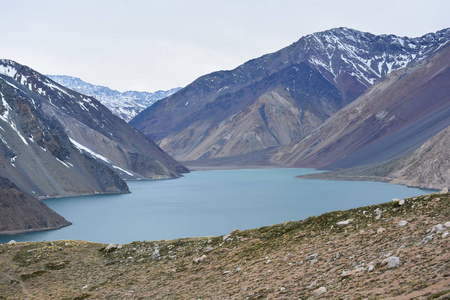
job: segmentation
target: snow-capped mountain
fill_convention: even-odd
[[[130,120],[139,113],[159,100],[171,95],[182,88],[174,88],[167,91],[159,90],[153,93],[149,92],[130,91],[122,92],[117,91],[104,86],[90,84],[76,77],[61,75],[46,75],[50,78],[60,84],[68,88],[83,94],[94,97],[111,110],[116,115],[128,122]]]
[[[156,103],[131,120],[131,124],[153,139],[165,150],[178,159],[183,161],[234,156],[288,144],[306,136],[341,108],[355,100],[380,78],[389,73],[433,56],[447,44],[450,38],[450,28],[416,38],[402,37],[391,35],[376,35],[347,28],[337,28],[308,35],[289,46],[278,51],[247,62],[233,70],[216,72],[200,77],[191,84],[165,99]]]
[[[71,90],[30,68],[10,60],[0,59],[0,94],[1,98],[0,111],[0,161],[5,167],[0,169],[0,175],[9,179],[23,191],[41,196],[49,195],[62,196],[100,192],[115,192],[119,190],[129,190],[121,178],[141,178],[158,179],[179,177],[180,173],[187,170],[166,154],[153,142],[117,116],[94,98]],[[1,151],[5,152],[2,157]]]

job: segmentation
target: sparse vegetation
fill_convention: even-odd
[[[109,245],[79,241],[33,242],[0,245],[0,294],[6,299],[20,299],[34,296],[45,299],[95,299],[99,298],[118,299],[129,298],[144,299],[166,298],[175,299],[216,299],[317,298],[378,299],[413,295],[419,298],[437,299],[447,294],[450,288],[449,263],[449,237],[444,237],[444,233],[431,233],[435,225],[450,221],[450,203],[449,194],[434,194],[407,199],[401,206],[398,201],[343,211],[336,211],[295,222],[290,222],[244,231],[236,230],[225,236],[156,241],[141,241],[123,245]],[[399,257],[400,266],[387,268],[386,258]],[[313,296],[319,287],[327,288],[325,293]],[[434,236],[430,242],[424,243],[423,239],[430,234]],[[405,220],[407,225],[398,227],[399,222]]]

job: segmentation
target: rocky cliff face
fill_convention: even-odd
[[[116,91],[104,86],[94,85],[75,77],[62,75],[46,75],[56,82],[70,89],[86,95],[91,96],[98,100],[116,115],[128,122],[139,113],[159,100],[167,97],[181,89],[182,88],[175,88],[165,91],[160,90],[153,93],[149,92],[129,91],[123,92]]]
[[[445,30],[415,39],[390,35],[377,36],[345,28],[339,28],[308,35],[295,43],[279,51],[248,62],[231,71],[222,71],[203,76],[185,88],[152,106],[134,118],[130,123],[145,134],[155,139],[161,147],[180,160],[192,160],[240,155],[254,151],[287,144],[304,137],[320,125],[334,113],[361,95],[369,87],[384,75],[430,56],[448,42],[450,30]]]
[[[450,47],[446,46],[435,53],[433,57],[388,75],[378,82],[363,95],[331,117],[326,122],[305,138],[288,146],[275,150],[272,158],[272,162],[288,166],[323,167],[330,169],[350,167],[382,161],[398,157],[416,149],[426,141],[450,125],[450,97],[448,83],[450,79]]]
[[[0,234],[23,232],[38,230],[44,230],[57,229],[71,224],[62,217],[49,208],[42,202],[31,196],[20,191],[19,188],[6,178],[0,177]]]
[[[43,116],[61,124],[70,141],[71,145],[79,152],[87,154],[104,165],[108,166],[116,172],[123,178],[147,178],[151,179],[176,178],[180,176],[180,172],[187,172],[188,170],[162,151],[153,141],[138,132],[123,120],[113,114],[96,99],[77,93],[62,86],[30,68],[8,60],[0,60],[0,77],[6,82],[20,92],[30,105]]]

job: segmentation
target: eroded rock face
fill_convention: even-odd
[[[42,202],[19,190],[19,188],[6,178],[0,177],[0,234],[8,232],[14,232],[55,229],[72,224],[62,217],[49,208]]]

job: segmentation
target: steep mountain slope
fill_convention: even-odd
[[[450,33],[450,28],[418,38],[410,38],[387,35],[378,36],[346,28],[339,28],[308,35],[295,43],[279,51],[248,62],[231,71],[220,71],[201,77],[185,88],[148,108],[129,122],[144,133],[157,141],[161,147],[180,160],[191,160],[239,155],[266,148],[288,144],[305,136],[322,123],[334,113],[358,97],[380,77],[390,72],[404,67],[408,64],[428,57],[448,42]]]
[[[128,122],[139,113],[159,100],[167,97],[181,89],[182,88],[175,88],[165,91],[160,90],[153,93],[147,92],[132,91],[120,92],[104,86],[94,85],[75,77],[62,75],[45,75],[60,84],[70,89],[95,98],[108,108],[116,115]]]
[[[339,111],[308,136],[300,141],[276,150],[272,158],[272,162],[288,166],[325,167],[329,169],[350,167],[382,161],[398,157],[412,151],[450,125],[450,46],[446,45],[431,58],[420,62],[409,67],[392,73],[386,76],[355,101]]]
[[[62,217],[49,208],[42,202],[20,191],[17,186],[7,179],[0,176],[0,234],[6,233],[39,230],[44,230],[57,229],[71,224]]]
[[[17,185],[19,189],[29,194],[40,197],[57,196],[66,196],[99,193],[113,193],[128,192],[128,188],[125,183],[116,173],[87,155],[83,154],[71,143],[62,126],[54,119],[47,119],[38,110],[34,99],[0,75],[0,177],[5,177]]]
[[[162,151],[154,142],[138,132],[124,121],[110,112],[110,111],[94,98],[83,95],[68,89],[56,83],[30,68],[9,60],[0,60],[0,77],[10,85],[14,86],[16,92],[23,94],[29,105],[48,119],[57,120],[63,127],[72,145],[80,152],[86,153],[103,164],[111,167],[123,178],[146,178],[155,179],[180,177],[180,172],[187,172],[188,170]]]
[[[450,142],[450,127],[448,127],[425,143],[413,152],[398,158],[383,162],[330,172],[309,175],[300,177],[306,178],[319,179],[344,180],[362,180],[379,181],[416,187],[441,190],[446,187],[450,187],[450,152],[449,148]]]

